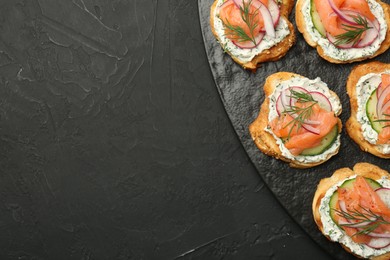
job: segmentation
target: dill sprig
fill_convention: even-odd
[[[242,20],[243,20],[248,27],[249,29],[249,33],[248,35],[245,31],[243,27],[231,25],[231,24],[226,18],[226,21],[223,21],[224,25],[228,28],[229,33],[226,34],[233,38],[237,38],[237,40],[241,42],[250,41],[255,45],[257,44],[256,41],[254,33],[256,28],[258,24],[255,18],[258,14],[258,9],[257,9],[252,13],[250,12],[250,8],[252,0],[247,1],[243,1],[243,5],[239,7]]]
[[[359,224],[359,230],[352,236],[359,235],[367,235],[376,230],[379,226],[384,225],[389,225],[390,222],[385,220],[382,216],[374,213],[374,212],[359,205],[360,211],[357,208],[349,212],[342,210],[332,209],[340,216],[351,222],[352,223],[340,224],[341,227],[345,226],[346,227],[353,227]]]
[[[375,122],[390,123],[390,118],[385,118],[383,119],[379,119],[373,121]],[[384,128],[390,127],[390,124],[387,124],[383,126],[381,127]],[[382,115],[389,117],[390,117],[390,114],[387,114],[383,113]]]
[[[357,25],[343,24],[342,23],[342,28],[347,31],[346,32],[335,36],[336,40],[335,45],[347,44],[352,43],[353,46],[357,44],[365,31],[372,28],[373,27],[370,27],[366,18],[361,16],[362,15],[358,15],[356,16],[351,16],[354,21]]]
[[[304,123],[305,125],[305,121],[310,118],[313,112],[313,106],[318,103],[312,96],[311,94],[303,92],[299,92],[292,89],[291,88],[290,93],[291,93],[290,98],[298,100],[296,102],[302,103],[306,103],[311,102],[311,104],[305,107],[300,107],[293,105],[288,106],[288,108],[283,112],[295,116],[292,116],[293,120],[292,120],[287,124],[283,128],[287,127],[292,124],[292,126],[289,131],[287,139],[291,136],[292,131],[296,125],[296,131],[297,131],[301,128]]]

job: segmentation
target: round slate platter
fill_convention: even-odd
[[[322,165],[309,169],[304,170],[291,168],[285,163],[262,154],[253,143],[248,131],[248,126],[257,116],[260,105],[264,99],[262,87],[267,76],[280,71],[295,72],[311,79],[319,77],[334,91],[339,95],[343,108],[341,119],[344,125],[350,114],[350,106],[345,86],[350,70],[359,63],[340,65],[332,64],[320,58],[315,50],[308,45],[296,28],[295,21],[294,8],[289,18],[293,22],[297,36],[297,42],[281,60],[264,64],[254,73],[244,70],[231,59],[229,55],[224,53],[221,47],[212,34],[209,24],[210,10],[213,0],[198,0],[201,27],[206,51],[214,79],[227,113],[240,140],[247,153],[261,176],[288,212],[315,241],[334,257],[340,259],[354,259],[351,255],[345,252],[338,244],[329,242],[318,230],[313,220],[311,210],[312,199],[318,183],[322,178],[329,177],[337,169],[343,167],[351,167],[358,162],[370,162],[390,171],[389,161],[375,157],[370,154],[361,151],[357,145],[351,140],[344,129],[341,134],[341,147],[338,154]],[[388,51],[374,59],[383,62],[390,62],[390,53]]]

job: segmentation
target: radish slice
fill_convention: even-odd
[[[364,36],[356,45],[357,48],[362,48],[371,45],[379,35],[379,29],[376,28],[372,22],[367,19],[368,24],[370,28],[371,29],[366,30]]]
[[[345,201],[339,200],[339,206],[341,210],[342,211],[347,212],[347,210],[346,206]]]
[[[389,245],[390,245],[390,238],[379,238],[373,237],[366,245],[372,248],[378,249],[386,247]]]
[[[318,135],[320,134],[320,130],[319,129],[312,126],[308,124],[302,124],[302,127],[306,130],[314,134]]]
[[[377,96],[378,100],[379,100],[384,92],[384,90],[386,90],[389,86],[390,88],[390,85],[385,86],[380,83],[378,87],[378,90],[380,87],[380,91],[378,92],[381,92],[377,94]]]
[[[389,209],[390,207],[390,189],[388,188],[378,188],[380,189],[376,189],[375,191],[377,194]]]
[[[376,93],[377,98],[379,98],[383,90],[383,88],[382,83],[380,83],[377,88]]]
[[[328,98],[323,94],[319,92],[314,91],[309,93],[313,98],[313,99],[317,101],[321,108],[322,108],[328,111],[332,111],[332,106]]]
[[[268,3],[268,8],[271,15],[273,21],[274,27],[276,27],[279,21],[280,15],[280,11],[279,7],[275,1],[276,0],[269,0]]]
[[[260,34],[255,37],[255,43],[251,41],[233,41],[232,40],[233,44],[242,49],[250,49],[254,48],[259,45],[262,40],[264,36],[264,33],[260,32]]]
[[[282,102],[282,97],[281,99],[282,94],[280,94],[277,99],[276,104],[276,111],[279,117],[284,110],[284,106]]]
[[[275,37],[275,30],[272,17],[269,9],[259,1],[257,0],[252,0],[252,5],[257,9],[259,9],[261,15],[262,15],[264,23],[266,34],[273,38]]]
[[[386,113],[390,107],[390,100],[386,102],[383,106],[380,111],[381,115],[380,113],[381,116],[380,119],[384,119],[385,117],[385,113],[387,116],[387,113]],[[387,118],[388,120],[388,117]]]
[[[378,99],[377,106],[377,110],[378,118],[381,118],[382,116],[382,108],[384,104],[384,102],[386,98],[390,93],[390,87],[385,87],[387,88],[384,88],[381,94]]]

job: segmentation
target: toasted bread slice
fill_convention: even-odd
[[[352,170],[348,168],[341,168],[335,171],[331,177],[327,178],[321,180],[318,185],[313,199],[312,206],[313,217],[316,224],[321,232],[330,240],[331,240],[329,236],[324,233],[324,229],[323,224],[321,220],[321,216],[320,211],[321,201],[324,197],[327,191],[332,187],[338,183],[344,180],[355,175],[358,175],[375,180],[379,180],[383,177],[389,177],[390,179],[390,174],[386,171],[372,164],[368,163],[357,163]],[[381,260],[390,259],[390,251],[388,253],[370,258],[376,260]],[[353,254],[348,247],[342,244],[340,245],[348,252]],[[362,256],[356,255],[357,257],[362,258]]]
[[[349,76],[347,82],[347,92],[350,99],[351,110],[351,114],[349,118],[346,123],[346,128],[347,132],[352,139],[356,142],[363,151],[368,152],[376,156],[383,158],[390,158],[390,154],[383,154],[377,145],[369,143],[364,137],[362,127],[357,118],[358,105],[356,89],[356,86],[360,78],[367,74],[372,73],[381,73],[387,70],[390,71],[390,64],[381,63],[381,62],[374,61],[369,63],[364,64],[354,67]]]
[[[229,50],[224,49],[231,57],[235,62],[239,64],[245,69],[255,71],[262,63],[270,61],[274,61],[278,60],[284,56],[287,52],[295,43],[296,37],[293,24],[288,20],[288,16],[291,12],[294,5],[294,0],[283,0],[280,4],[280,20],[284,20],[288,25],[289,33],[284,39],[275,45],[270,48],[265,50],[253,57],[253,59],[249,61],[244,61],[237,57],[232,54]],[[214,19],[220,19],[216,17],[216,11],[218,0],[215,0],[211,7],[210,14],[210,24],[212,32],[220,44],[221,42],[221,35],[218,34],[215,28]]]
[[[339,146],[334,152],[328,154],[325,159],[319,161],[311,162],[303,162],[293,159],[287,157],[283,155],[281,150],[274,136],[269,132],[265,130],[269,123],[268,115],[270,111],[270,103],[269,96],[271,96],[276,86],[281,82],[289,80],[293,77],[299,77],[304,78],[303,76],[296,74],[288,72],[279,72],[269,76],[266,80],[264,87],[265,99],[260,109],[258,116],[255,120],[249,127],[250,134],[256,145],[262,152],[277,159],[280,159],[289,163],[290,166],[296,168],[309,168],[323,163],[329,159],[333,156],[338,153]],[[340,134],[342,126],[340,118],[338,119],[338,128]],[[331,94],[338,99],[337,95],[333,91],[329,90]],[[341,109],[337,114],[338,116],[341,112]]]
[[[305,4],[310,4],[310,0],[297,0],[295,12],[296,20],[296,24],[299,32],[303,34],[304,38],[309,45],[317,49],[318,54],[324,59],[332,63],[342,64],[355,62],[370,59],[375,57],[383,53],[390,48],[390,5],[383,2],[379,0],[374,0],[382,6],[384,13],[384,18],[387,24],[387,28],[385,37],[379,48],[372,55],[368,56],[354,58],[346,60],[341,59],[337,58],[337,55],[333,57],[325,53],[324,49],[318,43],[312,36],[310,32],[313,28],[307,25],[305,21],[305,9],[303,8]],[[310,13],[308,14],[310,18]],[[357,49],[353,49],[356,51]]]

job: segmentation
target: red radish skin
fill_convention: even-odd
[[[280,94],[277,99],[276,104],[276,111],[278,115],[279,116],[280,116],[282,111],[284,110],[284,106],[283,105],[281,96],[283,95]]]
[[[328,2],[332,9],[339,18],[344,21],[352,25],[357,25],[357,24],[353,19],[353,18],[348,15],[342,10],[337,7],[334,3],[333,0],[328,0]]]
[[[377,88],[376,93],[378,100],[383,90],[383,88],[382,83],[380,83]]]
[[[387,88],[384,88],[380,95],[378,99],[377,106],[377,110],[378,118],[380,118],[382,117],[383,109],[382,109],[385,104],[384,103],[385,100],[388,95],[390,95],[390,87],[385,87]]]

